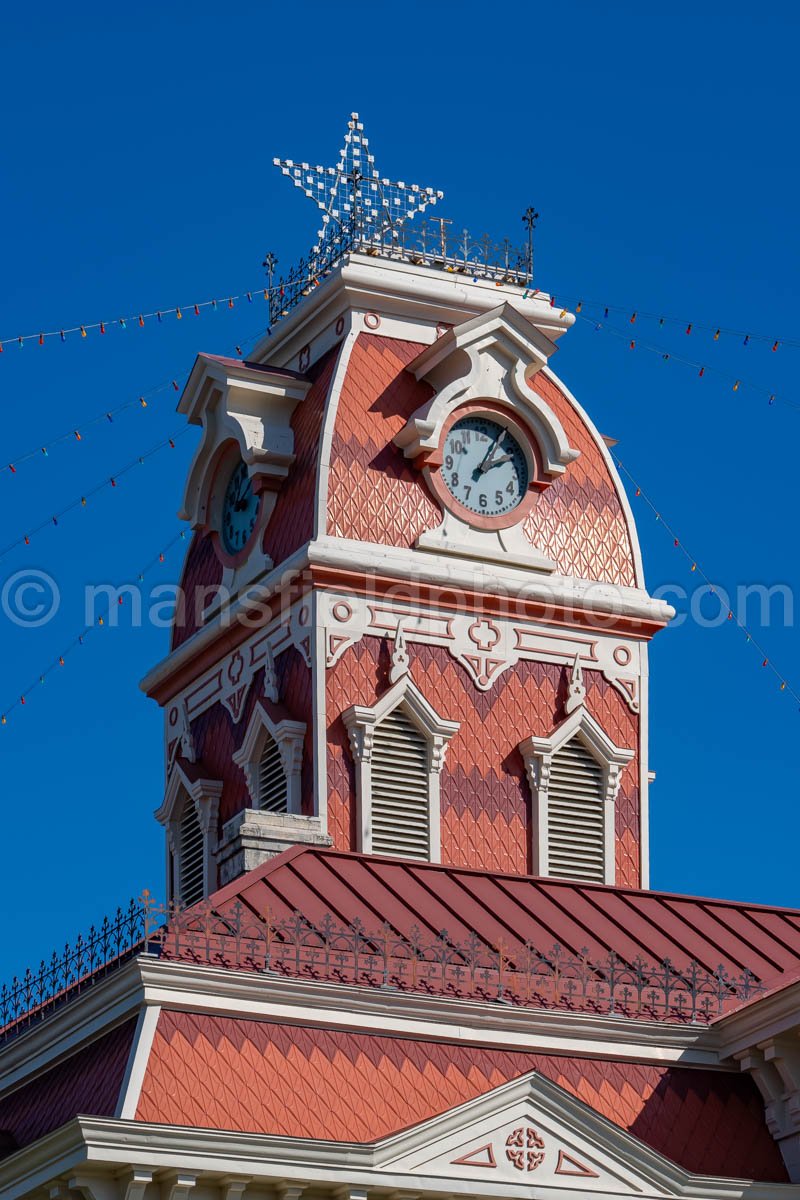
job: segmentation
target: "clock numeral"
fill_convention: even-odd
[[[502,506],[504,498],[502,491],[498,490],[495,493],[495,506]]]

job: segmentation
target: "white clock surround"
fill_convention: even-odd
[[[422,351],[408,368],[418,380],[425,380],[435,389],[429,401],[414,413],[393,440],[424,474],[429,485],[444,507],[440,527],[423,533],[417,538],[416,548],[436,553],[503,562],[551,573],[556,565],[526,539],[521,524],[535,499],[535,492],[549,486],[579,455],[570,445],[557,415],[528,384],[555,350],[555,344],[509,302],[444,332],[433,344]],[[466,411],[507,414],[508,427],[520,426],[530,447],[531,489],[528,504],[520,504],[502,520],[486,521],[459,504],[448,504],[436,475],[443,463],[445,435],[460,413]]]
[[[202,427],[202,437],[189,470],[180,517],[189,521],[192,530],[216,535],[217,552],[223,563],[222,590],[232,596],[267,572],[273,564],[267,555],[253,552],[271,515],[277,493],[294,463],[294,436],[290,421],[295,409],[307,394],[312,382],[295,372],[204,354],[198,356],[178,406],[191,423]],[[234,556],[227,553],[219,538],[225,489],[237,458],[245,463],[254,493],[261,498],[257,525],[243,551]]]

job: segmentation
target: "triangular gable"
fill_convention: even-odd
[[[502,1188],[515,1185],[555,1188],[620,1195],[674,1195],[693,1177],[547,1079],[534,1071],[479,1098],[376,1145],[375,1167],[393,1174],[403,1173],[488,1184]]]

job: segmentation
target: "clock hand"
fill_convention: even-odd
[[[478,472],[483,473],[486,469],[487,460],[489,460],[494,452],[503,436],[504,431],[501,431],[495,440],[492,444],[478,467]]]
[[[511,461],[512,455],[507,453],[501,457],[493,459],[484,470],[487,470],[494,466],[503,464],[503,463]]]
[[[505,459],[498,459],[494,458],[495,451],[500,447],[500,443],[505,435],[506,430],[502,430],[489,452],[481,464],[479,469],[482,474],[499,462],[506,461],[511,457],[508,454]]]

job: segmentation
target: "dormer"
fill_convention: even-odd
[[[295,460],[294,434],[291,423],[296,406],[305,399],[312,382],[297,372],[206,354],[198,355],[178,407],[191,424],[202,426],[202,437],[189,470],[180,517],[188,521],[193,531],[210,536],[215,553],[223,565],[222,587],[232,594],[272,565],[272,559],[262,551],[261,543],[279,492]]]

